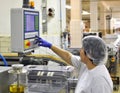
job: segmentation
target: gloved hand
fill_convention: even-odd
[[[41,38],[37,36],[36,35],[37,40],[36,38],[36,44],[37,42],[39,46],[41,46],[51,48],[52,44]]]

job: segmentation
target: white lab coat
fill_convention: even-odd
[[[71,58],[72,63],[79,71],[78,81],[75,91],[75,93],[112,93],[113,91],[113,84],[111,78],[107,69],[105,66],[106,65],[101,65],[97,66],[93,69],[92,70],[88,70],[85,64],[81,62],[80,61],[80,57],[78,56],[72,56],[72,60]]]

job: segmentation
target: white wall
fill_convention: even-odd
[[[53,18],[49,18],[49,16],[47,21],[48,23],[48,30],[46,34],[44,34],[40,33],[41,38],[42,37],[46,40],[59,47],[61,47],[61,37],[60,39],[61,31],[62,33],[65,29],[66,25],[66,17],[65,6],[66,0],[47,0],[47,9],[50,8],[54,8],[55,10],[55,16]],[[40,47],[40,48],[36,50],[36,53],[45,54],[43,53],[48,54],[54,55],[54,53],[49,49]],[[61,2],[61,6],[60,8],[60,4]]]
[[[6,35],[10,36],[11,33],[10,28],[10,9],[13,8],[22,8],[23,2],[23,0],[0,0],[1,4],[0,9],[0,35]],[[35,2],[35,9],[42,11],[39,9],[41,9],[41,5],[39,4],[41,4],[41,0],[34,0]]]
[[[60,37],[61,32],[63,32],[66,26],[66,20],[65,5],[65,1],[67,0],[47,0],[47,8],[50,8],[51,7],[55,9],[55,14],[54,18],[53,18],[49,20],[48,18],[48,33],[46,34],[42,34],[42,23],[41,25],[42,21],[41,5],[42,0],[34,0],[35,4],[35,9],[40,11],[40,36],[54,44],[60,47],[61,46]],[[23,0],[0,0],[1,1],[0,12],[0,36],[9,36],[9,38],[11,34],[10,27],[10,9],[13,8],[22,8],[23,2]],[[42,48],[40,46],[40,49],[36,50],[35,54],[36,53],[46,53],[50,52],[50,53],[52,52],[48,49]],[[62,2],[61,6],[61,10],[60,7],[60,2]],[[1,42],[5,42],[3,41],[2,41]],[[2,46],[1,49],[2,51]],[[1,43],[0,44],[1,47]],[[8,47],[10,47],[9,45]]]
[[[47,34],[50,38],[50,36],[57,38],[55,39],[57,40],[61,39],[60,38],[61,31],[62,33],[65,29],[66,23],[65,19],[66,21],[65,16],[65,0],[54,0],[50,1],[52,0],[47,0],[47,8],[51,8],[51,7],[55,9],[55,16],[52,18],[50,20],[48,16],[48,32]],[[56,44],[59,46],[58,41],[57,42]],[[60,7],[60,3],[62,3],[61,5]]]
[[[0,35],[10,35],[10,9],[13,8],[17,7],[21,7],[22,3],[21,0],[0,0],[1,4],[0,9]]]

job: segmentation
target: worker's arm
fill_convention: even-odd
[[[72,54],[71,53],[67,51],[57,47],[53,45],[49,42],[37,36],[35,37],[37,37],[36,42],[36,44],[37,42],[39,46],[41,46],[49,48],[55,53],[68,63],[71,64],[71,58]]]
[[[59,56],[68,63],[71,64],[71,58],[72,54],[69,52],[63,49],[57,47],[53,45],[51,46],[51,50]]]

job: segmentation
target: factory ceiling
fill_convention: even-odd
[[[81,0],[82,2],[82,10],[89,12],[90,12],[90,2],[98,2],[98,14],[103,13],[107,13],[111,14],[113,18],[120,18],[120,0]],[[70,10],[67,9],[67,13],[66,14],[67,18],[67,22],[71,21],[70,20]],[[82,15],[82,19],[85,20],[89,20],[90,19],[90,15]],[[102,9],[101,11],[101,4],[105,4],[104,5],[106,8],[107,9],[103,11]],[[70,5],[70,0],[66,0],[66,5]]]

